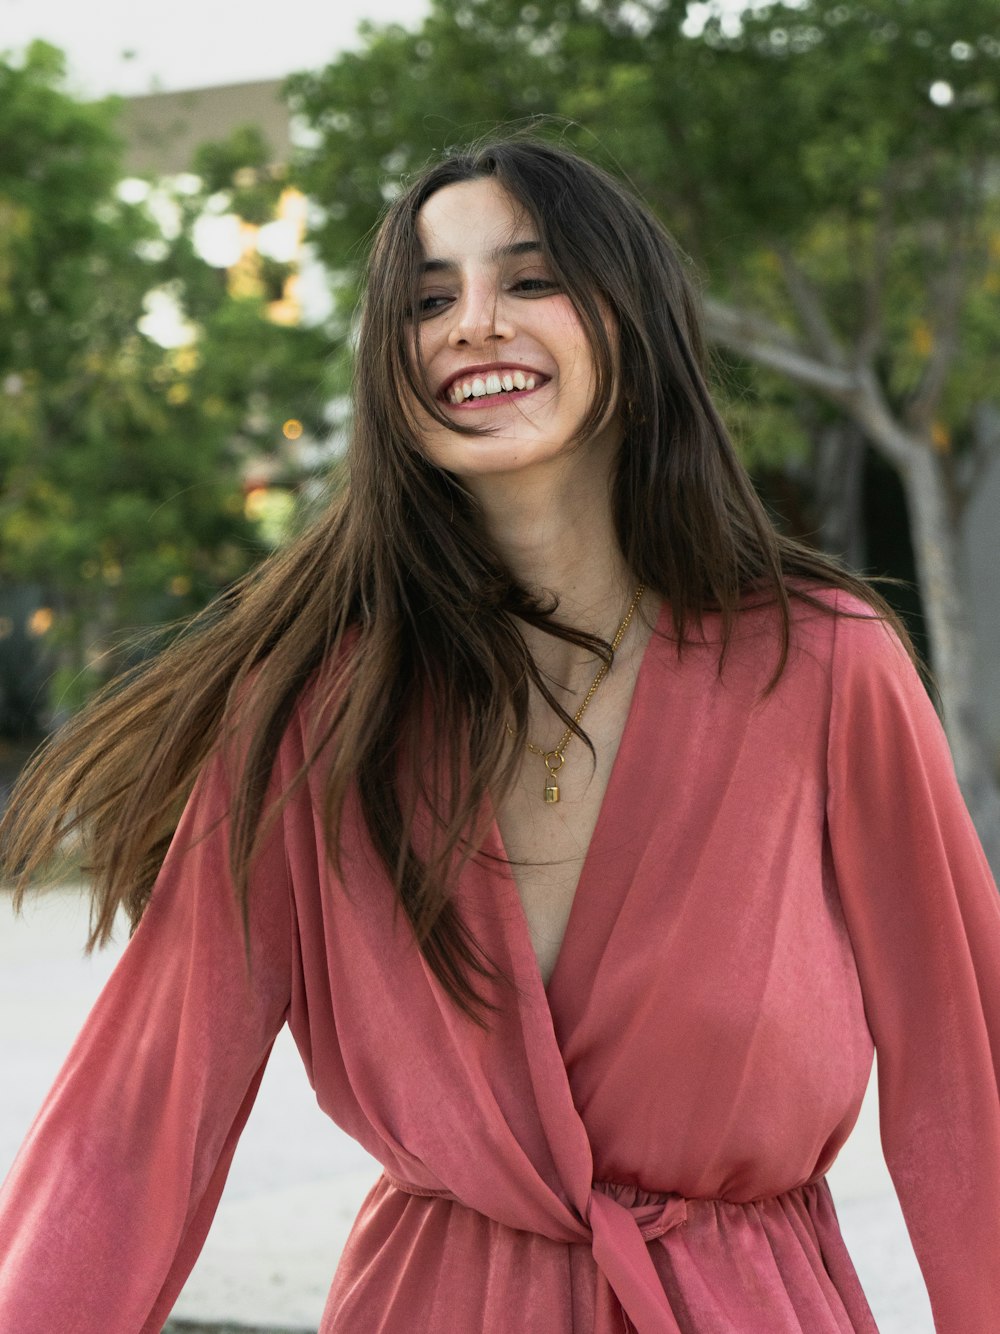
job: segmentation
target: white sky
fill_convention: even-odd
[[[356,31],[360,19],[416,26],[428,11],[428,0],[260,0],[254,5],[231,0],[53,0],[0,0],[0,51],[19,51],[35,38],[43,38],[67,52],[72,84],[81,93],[98,97],[108,93],[133,94],[280,77],[296,70],[317,68],[329,62],[337,52],[357,44]]]

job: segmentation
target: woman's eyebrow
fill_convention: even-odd
[[[488,257],[492,262],[524,254],[541,253],[542,249],[541,244],[536,240],[524,240],[499,247],[491,252]],[[458,266],[454,260],[431,258],[422,262],[420,266],[420,273],[448,271],[456,270]]]

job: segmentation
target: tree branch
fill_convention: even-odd
[[[857,366],[852,371],[839,366],[828,366],[812,357],[783,329],[761,315],[731,307],[713,298],[705,297],[704,302],[706,333],[711,340],[745,356],[752,362],[786,375],[796,383],[821,395],[836,405],[864,431],[870,441],[904,474],[911,466],[915,457],[930,447],[929,441],[910,431],[893,417],[873,371],[869,366]]]
[[[893,239],[892,232],[893,211],[892,204],[895,194],[895,173],[890,171],[884,183],[872,241],[870,266],[864,282],[864,317],[856,348],[859,364],[871,364],[882,340],[885,291]]]
[[[813,389],[842,404],[850,395],[854,386],[854,376],[843,367],[827,365],[808,354],[800,343],[779,326],[759,314],[731,307],[713,298],[705,297],[704,302],[706,330],[710,339],[746,356],[752,361],[785,374],[803,386]]]
[[[964,216],[959,215],[946,234],[948,258],[939,282],[934,285],[933,304],[937,314],[934,323],[934,343],[918,385],[905,410],[906,421],[914,428],[922,432],[929,430],[937,410],[956,356],[959,350],[959,327],[964,296],[966,291],[969,248],[965,234]]]
[[[856,370],[856,390],[849,409],[853,418],[865,432],[869,439],[904,476],[911,468],[915,458],[932,450],[931,440],[910,430],[894,417],[871,367],[861,366]]]
[[[820,355],[825,363],[832,366],[845,366],[846,360],[842,344],[827,316],[818,292],[786,245],[780,243],[776,248],[786,288],[814,352]]]

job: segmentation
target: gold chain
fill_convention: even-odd
[[[576,732],[568,726],[556,746],[547,752],[529,740],[525,743],[528,750],[542,758],[547,772],[547,779],[544,791],[544,802],[551,804],[557,803],[560,798],[557,775],[565,761],[564,750]],[[618,648],[645,590],[645,585],[640,583],[611,643],[611,659]],[[574,723],[578,725],[585,711],[609,669],[610,661],[602,663],[581,704],[574,716]],[[512,733],[512,729],[508,726],[508,731]]]

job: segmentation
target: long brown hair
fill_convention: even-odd
[[[512,780],[526,731],[530,683],[568,725],[572,721],[541,677],[519,628],[524,622],[608,657],[608,643],[556,620],[557,605],[518,585],[487,542],[473,500],[452,476],[428,462],[415,435],[413,403],[456,430],[426,388],[411,350],[420,250],[415,224],[423,202],[446,185],[491,176],[527,211],[555,277],[573,302],[589,337],[597,369],[595,394],[582,436],[604,418],[615,392],[629,405],[612,493],[617,537],[630,571],[668,601],[679,651],[705,612],[721,613],[723,657],[740,606],[750,592],[775,604],[781,626],[774,681],[788,658],[790,597],[805,597],[811,581],[851,591],[904,632],[885,603],[863,580],[776,532],[750,482],[710,396],[697,296],[682,255],[653,215],[614,178],[566,149],[526,135],[481,142],[430,167],[390,205],[372,248],[357,351],[353,422],[346,479],[326,513],[296,540],[213,603],[162,655],[113,682],[43,748],[19,781],[0,829],[3,862],[20,877],[15,902],[71,830],[82,838],[92,879],[93,911],[89,948],[108,939],[120,904],[137,923],[195,775],[234,717],[252,719],[233,802],[230,848],[234,880],[246,914],[248,871],[277,749],[305,683],[319,681],[310,763],[325,756],[325,828],[335,865],[345,796],[355,789],[368,832],[429,965],[452,1000],[479,1025],[486,1003],[469,975],[505,977],[480,949],[449,898],[456,871],[475,848],[477,820],[488,792],[502,793]],[[418,856],[412,835],[415,793],[431,813],[432,838]],[[435,748],[431,772],[419,737],[428,708],[448,746]],[[604,316],[608,309],[617,325],[619,382]]]

